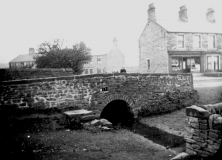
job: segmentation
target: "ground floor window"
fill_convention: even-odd
[[[98,74],[101,73],[101,69],[99,68],[97,68],[97,72]]]
[[[182,62],[182,57],[172,57],[172,62],[171,67],[172,65],[172,71],[178,71],[182,70],[183,66],[182,64],[183,60]]]
[[[88,74],[88,69],[85,69],[85,74]]]
[[[186,73],[193,72],[200,72],[200,65],[201,65],[200,61],[200,57],[192,57],[174,56],[176,57],[172,57],[171,68],[172,66],[172,72],[182,72]]]
[[[90,69],[90,74],[93,74],[93,69]]]
[[[207,70],[219,70],[219,56],[207,56]]]

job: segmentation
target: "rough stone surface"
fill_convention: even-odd
[[[15,105],[19,108],[54,108],[52,107],[64,108],[72,106],[82,109],[90,110],[94,112],[95,110],[99,115],[107,104],[114,100],[122,100],[127,102],[128,106],[135,116],[142,110],[144,114],[158,113],[175,110],[194,103],[199,99],[193,98],[198,93],[193,90],[192,78],[192,74],[140,74],[136,73],[134,74],[102,74],[86,75],[67,77],[60,77],[40,79],[13,81],[0,82],[0,90],[1,106],[8,106]],[[106,91],[102,90],[106,87]],[[193,97],[188,99],[185,97]],[[188,101],[191,104],[187,104]]]
[[[213,128],[218,130],[222,130],[222,117],[218,117],[214,120],[213,124]]]
[[[189,129],[188,129],[190,133],[191,134],[189,138],[185,138],[186,142],[186,152],[190,154],[195,153],[199,156],[202,157],[210,157],[214,155],[218,150],[220,148],[221,142],[221,135],[222,137],[221,131],[222,119],[220,113],[221,113],[220,102],[219,104],[215,104],[203,105],[199,107],[195,106],[187,107],[186,110],[187,117],[189,125]]]
[[[187,148],[186,149],[186,153],[190,154],[191,155],[197,155],[197,154],[193,149]]]
[[[113,127],[112,123],[105,119],[101,119],[100,121],[103,126],[109,127]]]
[[[146,26],[144,30],[139,39],[139,47],[140,55],[139,60],[140,58],[139,67],[139,72],[142,73],[148,73],[146,72],[155,73],[168,73],[168,56],[166,42],[166,38],[167,33],[166,31],[162,29],[162,27],[157,24],[156,23],[151,21],[149,25]],[[147,61],[149,58],[151,63],[150,68],[148,68]],[[154,41],[156,42],[154,43],[150,43]]]
[[[217,114],[212,114],[209,118],[209,127],[213,129],[213,124],[216,118],[217,119],[219,117],[221,117],[221,115]]]
[[[96,120],[91,121],[91,123],[89,124],[96,126],[97,126],[101,125],[101,121],[96,119]]]
[[[186,109],[186,113],[188,116],[200,118],[207,118],[212,114],[206,110],[205,110],[202,108],[198,107],[194,105],[190,107],[187,107]]]
[[[183,159],[189,156],[189,154],[185,152],[181,152],[181,153],[172,158],[171,160],[178,160]]]

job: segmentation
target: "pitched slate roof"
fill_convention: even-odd
[[[9,62],[24,62],[31,61],[35,61],[34,56],[38,55],[36,54],[23,54],[25,55],[20,55],[15,58],[11,61]]]
[[[170,32],[188,32],[205,33],[222,33],[222,24],[221,22],[211,23],[206,20],[204,21],[191,21],[185,22],[178,20],[173,20],[161,19],[157,19],[156,23],[158,24],[166,30]]]

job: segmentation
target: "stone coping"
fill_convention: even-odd
[[[53,77],[42,78],[28,79],[14,80],[8,81],[4,81],[0,82],[0,85],[4,85],[19,84],[23,84],[39,82],[47,81],[62,80],[82,79],[89,78],[97,77],[97,78],[101,77],[122,76],[120,75],[129,76],[179,76],[177,75],[185,76],[189,76],[193,77],[191,73],[158,73],[115,73],[113,74],[109,73],[107,74],[100,74],[82,75],[69,76]]]

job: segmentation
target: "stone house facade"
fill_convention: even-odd
[[[26,54],[20,55],[15,58],[11,61],[9,63],[9,67],[10,69],[21,68],[35,68],[35,61],[34,56],[38,55],[36,54],[35,53],[34,48],[29,48],[29,54]]]
[[[120,72],[120,70],[123,66],[124,67],[125,56],[124,55],[120,50],[117,43],[117,39],[115,37],[113,40],[113,47],[111,51],[107,54],[97,55],[92,55],[92,58],[90,62],[84,65],[84,70],[83,75],[90,74],[111,73],[116,72]]]
[[[174,21],[168,20],[156,19],[155,13],[155,9],[154,4],[150,4],[148,11],[148,21],[139,39],[139,72],[144,73],[150,72],[153,73],[201,73],[211,71],[217,71],[222,70],[222,25],[216,22],[214,16],[214,10],[210,7],[207,12],[205,21],[189,21],[187,15],[187,11],[186,6],[180,7],[179,16],[179,20]]]
[[[92,55],[92,58],[90,62],[85,64],[84,65],[84,72],[81,74],[85,75],[89,74],[102,73],[106,73],[107,65],[107,54],[102,54],[104,55]]]

